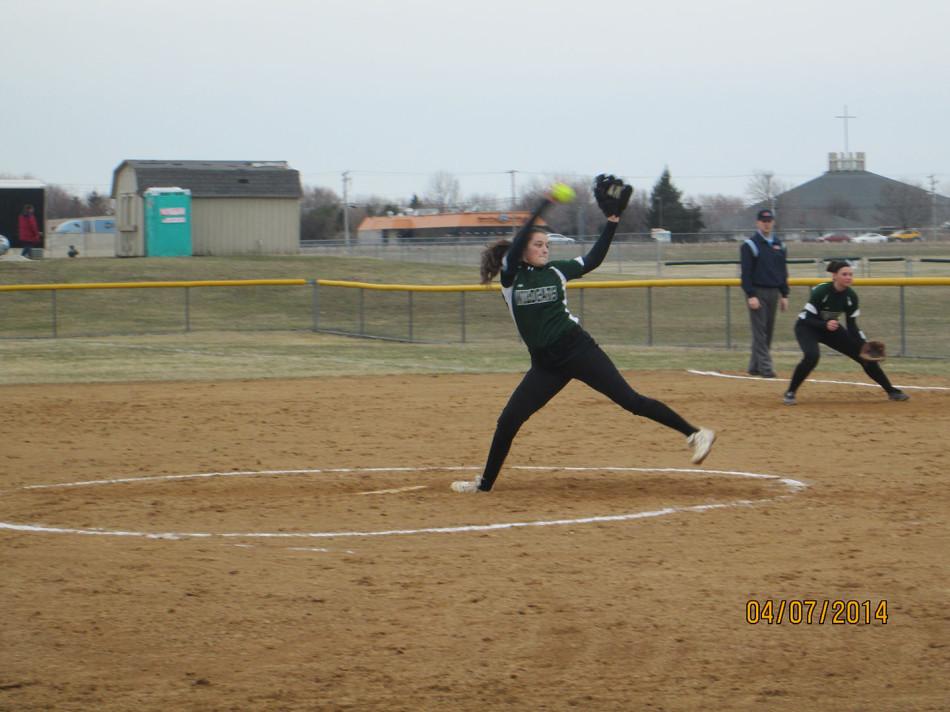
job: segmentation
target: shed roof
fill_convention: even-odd
[[[289,167],[286,161],[259,161],[137,160],[124,160],[115,170],[113,178],[112,197],[116,197],[117,176],[125,166],[132,167],[136,174],[138,195],[150,188],[174,186],[189,189],[195,198],[210,197],[253,197],[300,198],[302,194],[299,172]]]
[[[41,189],[47,186],[41,181],[34,179],[0,179],[0,189]]]

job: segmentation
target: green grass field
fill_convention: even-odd
[[[527,359],[498,293],[412,293],[384,292],[321,287],[316,297],[318,333],[313,333],[315,296],[312,286],[208,288],[170,289],[69,290],[57,292],[55,331],[58,338],[53,340],[52,292],[0,292],[0,383],[214,378],[285,377],[346,374],[521,371]],[[742,371],[747,357],[748,321],[741,290],[718,288],[665,288],[571,290],[570,307],[623,368],[703,368]],[[0,261],[0,284],[31,284],[220,279],[317,278],[405,284],[475,284],[475,267],[349,257],[283,257]],[[921,358],[892,358],[888,369],[911,373],[950,374],[950,290],[944,287],[905,288],[906,325],[904,335],[908,355]],[[898,289],[866,286],[858,291],[862,299],[862,327],[869,336],[885,340],[895,356],[901,345]],[[793,290],[790,311],[780,315],[774,344],[779,367],[791,368],[800,356],[790,328],[808,293],[800,286]],[[599,281],[655,277],[656,264],[609,261],[591,277]],[[735,277],[734,265],[686,265],[665,268],[664,277]],[[738,250],[736,246],[676,245],[665,249],[697,259],[724,259]],[[950,263],[914,263],[914,275],[949,275]],[[872,263],[872,276],[903,276],[904,263]],[[837,357],[825,359],[821,368],[853,371],[853,365]],[[817,277],[815,265],[794,265],[792,276]],[[347,338],[330,332],[361,332],[376,339]],[[924,244],[920,255],[937,255],[936,245]],[[876,252],[905,245],[872,245]],[[829,246],[799,245],[826,252]],[[418,344],[399,343],[411,336]]]

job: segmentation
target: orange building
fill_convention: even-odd
[[[529,219],[530,211],[494,211],[490,212],[465,212],[367,217],[360,224],[357,230],[359,244],[384,244],[392,241],[419,238],[433,239],[474,238],[511,235]],[[548,227],[542,218],[535,222],[541,227]]]

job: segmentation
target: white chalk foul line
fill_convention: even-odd
[[[355,494],[362,495],[391,494],[418,490],[427,488],[426,484],[425,485],[411,486],[397,488],[360,492]]]
[[[687,512],[701,512],[771,502],[781,498],[767,498],[755,500],[736,500],[730,502],[668,507],[647,511],[576,518],[437,527],[367,531],[297,532],[234,532],[220,533],[198,532],[148,532],[94,528],[73,528],[0,522],[0,530],[53,534],[68,534],[174,540],[195,538],[250,539],[313,539],[359,537],[363,538],[431,534],[449,534],[494,531],[512,529],[629,521]],[[141,483],[214,477],[300,475],[305,474],[407,472],[481,470],[474,466],[366,468],[327,468],[304,470],[278,470],[204,473],[96,480],[80,482],[24,486],[22,490],[62,487],[74,487],[113,484]],[[692,468],[585,467],[539,466],[510,466],[510,469],[541,471],[604,472],[651,472],[692,474],[706,476],[715,475],[770,480],[782,484],[787,490],[787,496],[808,487],[804,482],[772,474]]]
[[[769,379],[765,379],[755,376],[749,376],[726,374],[716,371],[707,371],[687,369],[687,372],[695,375],[712,376],[722,378],[755,381],[772,384],[785,382],[781,379],[773,378]],[[843,385],[850,385],[875,388],[880,388],[879,384],[860,382],[816,379],[807,379],[807,382]],[[896,388],[905,389],[943,391],[950,391],[950,387],[932,386],[921,386],[894,384]]]

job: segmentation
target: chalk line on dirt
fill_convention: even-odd
[[[715,371],[707,371],[691,369],[687,369],[688,373],[695,375],[710,376],[729,379],[748,380],[774,384],[783,382],[783,380],[775,378],[766,379],[756,376],[748,376],[728,374]],[[843,385],[850,385],[875,388],[880,388],[879,384],[860,382],[831,380],[815,379],[807,379],[807,382]],[[934,386],[921,386],[894,384],[895,388],[906,389],[944,391],[950,391],[950,387]]]
[[[666,507],[654,510],[607,515],[541,520],[367,531],[271,532],[151,532],[97,528],[74,528],[35,524],[0,522],[0,530],[52,534],[67,534],[173,540],[197,538],[246,539],[307,539],[388,537],[424,534],[450,534],[614,522],[631,521],[688,512],[703,512],[742,506],[757,505],[784,499],[806,488],[807,483],[778,475],[730,470],[712,470],[696,468],[660,468],[597,466],[515,466],[509,469],[536,471],[671,473],[705,476],[717,476],[769,480],[782,485],[787,492],[781,496],[754,500],[742,499],[728,502]],[[416,467],[330,468],[195,473],[191,474],[117,478],[42,485],[29,485],[19,489],[26,490],[113,485],[219,477],[301,476],[307,474],[364,474],[398,472],[477,471],[483,469],[475,466],[426,466]],[[396,488],[396,493],[407,488]]]

